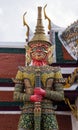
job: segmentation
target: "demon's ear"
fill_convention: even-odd
[[[48,55],[49,57],[53,55],[54,51],[54,46],[52,46],[48,48]]]
[[[26,65],[29,65],[31,62],[31,56],[30,58],[31,48],[29,46],[25,46],[26,52]]]
[[[54,47],[55,46],[52,46],[48,48],[48,54],[47,52],[48,56],[48,63],[51,64],[52,64],[53,60]]]

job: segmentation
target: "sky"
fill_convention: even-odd
[[[23,26],[23,15],[26,11],[27,13],[25,17],[28,24],[31,30],[34,32],[37,20],[37,8],[38,6],[42,6],[42,9],[47,3],[46,12],[47,15],[55,25],[62,27],[67,27],[75,21],[77,21],[78,19],[78,0],[70,1],[72,0],[0,0],[0,42],[24,42],[26,37],[25,32],[26,34],[26,28],[27,27]],[[45,22],[42,24],[44,25]],[[46,20],[42,20],[44,21]]]

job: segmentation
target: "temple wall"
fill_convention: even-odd
[[[16,124],[18,124],[19,116],[21,115],[17,114],[9,114],[5,113],[7,114],[0,114],[0,130],[17,130],[18,125]]]
[[[15,111],[15,113],[13,112],[7,112],[3,114],[0,114],[0,130],[17,130],[19,120],[20,114],[18,113],[17,115]],[[68,115],[57,115],[57,118],[59,126],[59,130],[66,130],[69,129],[67,130],[72,130],[71,125],[71,117]]]
[[[21,47],[22,48],[18,48],[17,45],[17,43],[13,44],[12,48],[10,42],[10,47],[1,46],[0,49],[0,130],[17,130],[18,122],[20,114],[18,114],[19,109],[18,104],[13,102],[13,96],[14,84],[12,78],[15,78],[16,72],[17,74],[18,66],[25,66],[25,49]],[[22,45],[22,44],[23,43],[19,44]],[[4,45],[3,43],[2,45]]]

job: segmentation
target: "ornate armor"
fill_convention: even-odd
[[[24,106],[20,109],[22,109],[22,113],[28,114],[28,113],[32,115],[33,115],[34,109],[34,103],[30,102],[30,96],[33,95],[34,92],[35,80],[36,69],[39,68],[41,72],[41,88],[43,88],[46,92],[46,94],[44,98],[41,103],[42,116],[44,114],[53,114],[54,112],[55,107],[53,106],[53,102],[58,100],[59,101],[63,100],[64,99],[64,95],[63,88],[62,84],[60,83],[60,79],[62,79],[62,75],[60,70],[61,69],[57,67],[45,66],[39,66],[41,67],[33,66],[29,66],[27,67],[20,67],[18,72],[16,76],[16,82],[14,95],[14,99],[17,101],[22,101],[24,102]],[[21,124],[21,120],[20,119],[19,125]],[[57,128],[57,125],[56,126]]]

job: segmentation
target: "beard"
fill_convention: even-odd
[[[44,60],[39,60],[33,59],[32,61],[32,65],[37,66],[42,66],[47,65],[47,63],[44,58]]]

